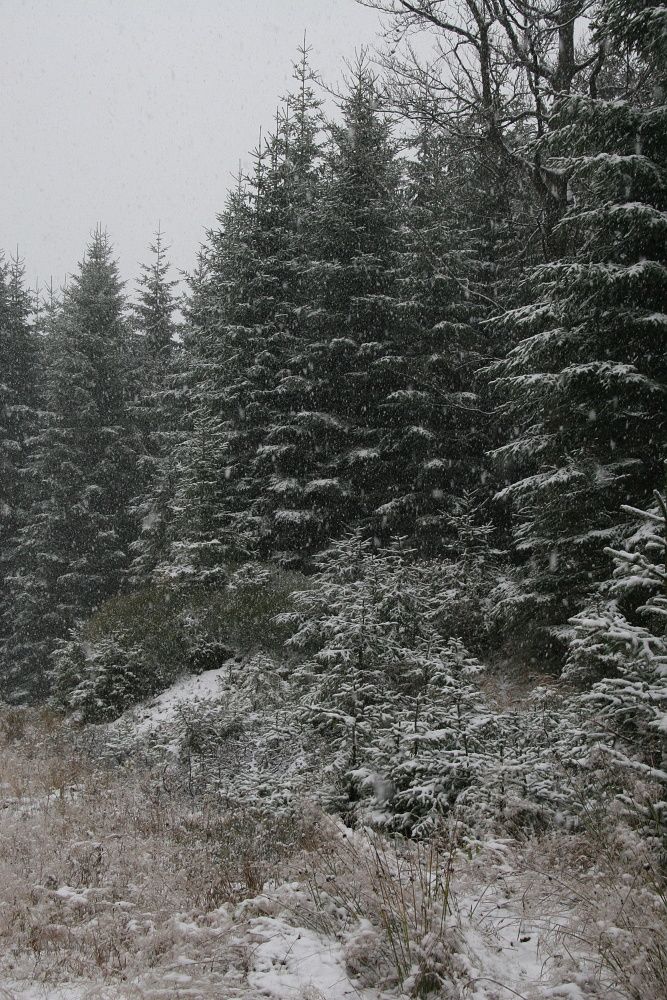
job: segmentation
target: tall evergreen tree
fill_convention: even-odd
[[[275,550],[303,555],[339,534],[345,524],[363,516],[368,525],[378,514],[379,498],[385,498],[390,465],[379,447],[382,437],[378,410],[390,387],[383,362],[392,354],[388,344],[395,305],[393,298],[400,172],[388,121],[381,114],[376,80],[362,60],[355,68],[342,107],[342,122],[331,127],[331,144],[325,156],[322,183],[308,220],[313,258],[304,269],[306,297],[299,353],[291,363],[292,408],[270,432],[268,442],[275,471],[270,528]]]
[[[206,275],[197,296],[198,301],[188,345],[191,362],[188,377],[192,426],[183,454],[183,469],[176,500],[177,510],[187,512],[175,550],[185,573],[213,579],[225,572],[224,563],[268,548],[266,507],[276,483],[276,450],[272,432],[284,406],[290,407],[293,384],[291,365],[299,339],[299,305],[304,303],[299,262],[304,258],[305,219],[315,189],[319,103],[314,95],[306,48],[294,70],[299,90],[288,97],[278,116],[275,134],[259,144],[253,177],[239,180],[238,189],[230,195],[218,229],[210,233],[206,252]]]
[[[21,572],[15,582],[14,630],[9,643],[14,669],[14,693],[39,694],[48,689],[49,655],[71,627],[121,588],[135,527],[128,510],[137,458],[137,436],[128,417],[130,348],[122,286],[107,234],[98,228],[91,239],[84,258],[65,293],[62,306],[48,340],[45,381],[45,403],[48,414],[35,446],[32,472],[42,488],[20,537]]]
[[[170,267],[162,232],[159,228],[150,249],[153,256],[150,264],[143,264],[134,311],[134,328],[139,340],[134,345],[137,362],[135,415],[143,437],[143,446],[139,464],[137,481],[141,491],[132,504],[140,523],[140,534],[132,547],[135,554],[130,573],[134,583],[148,583],[156,566],[169,558],[169,534],[170,508],[175,482],[176,450],[180,439],[179,374],[180,350],[175,338],[176,280],[169,277]]]
[[[254,249],[254,210],[245,184],[241,178],[236,191],[231,192],[217,229],[209,233],[196,288],[192,289],[191,323],[186,341],[185,406],[188,413],[188,428],[179,452],[179,473],[174,502],[173,573],[181,578],[215,585],[226,577],[228,560],[247,557],[254,545],[254,532],[248,530],[246,517],[241,531],[236,512],[254,446],[251,440],[254,412],[247,410],[243,382],[256,354],[253,319],[257,308],[251,288],[262,268]]]
[[[135,319],[135,327],[141,338],[144,353],[152,360],[155,367],[159,368],[164,361],[168,362],[173,346],[175,330],[174,320],[176,279],[168,278],[171,266],[167,256],[169,247],[165,247],[162,230],[158,227],[154,240],[150,247],[152,258],[151,264],[142,264],[136,303],[134,307]],[[153,380],[159,380],[159,374],[153,373]]]
[[[18,534],[28,522],[32,497],[28,467],[31,447],[38,424],[38,374],[39,340],[30,319],[33,308],[32,298],[25,286],[23,264],[18,255],[7,265],[0,263],[0,673],[2,687],[10,670],[6,647],[14,613],[11,581],[19,569],[17,546]]]
[[[457,500],[466,490],[479,489],[487,479],[484,452],[488,437],[488,416],[484,413],[474,374],[486,356],[485,341],[489,337],[481,323],[489,312],[488,278],[480,223],[472,205],[471,192],[476,180],[474,161],[446,135],[423,123],[415,138],[415,156],[407,162],[405,234],[399,274],[400,300],[400,338],[397,342],[396,370],[402,382],[389,396],[382,407],[391,419],[392,452],[395,462],[392,479],[397,496],[385,506],[394,532],[412,534],[422,550],[434,552],[451,543],[451,514],[456,510]],[[422,429],[422,448],[414,448],[415,426],[418,422]]]
[[[659,481],[666,434],[667,355],[664,350],[667,290],[667,135],[660,7],[637,10],[620,1],[603,10],[596,32],[601,51],[622,45],[633,71],[621,80],[601,73],[592,81],[594,96],[573,95],[560,101],[542,151],[568,182],[570,205],[555,235],[562,251],[532,274],[533,301],[506,317],[523,338],[493,373],[512,430],[512,439],[496,451],[512,480],[505,492],[514,506],[516,545],[528,560],[523,586],[506,603],[513,616],[519,607],[540,624],[557,627],[569,617],[602,571],[602,546],[618,540],[620,503],[642,504]]]

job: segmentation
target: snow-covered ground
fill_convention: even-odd
[[[138,736],[142,735],[174,720],[180,707],[202,701],[215,700],[220,694],[228,668],[225,666],[221,668],[209,670],[198,675],[187,675],[161,694],[145,705],[135,710],[134,714],[136,718],[135,729]]]
[[[198,919],[175,914],[171,925],[176,941],[164,962],[133,978],[128,984],[78,981],[53,985],[32,981],[5,980],[0,986],[0,996],[23,1000],[88,1000],[98,997],[139,998],[191,997],[270,998],[277,1000],[376,1000],[406,996],[398,986],[385,990],[366,986],[350,972],[348,956],[369,932],[363,921],[337,937],[300,924],[295,914],[303,900],[303,887],[291,884],[270,891],[235,907],[222,907]],[[456,911],[462,938],[462,949],[452,956],[453,978],[450,995],[479,1000],[500,1000],[511,996],[534,1000],[553,998],[576,1000],[617,995],[601,991],[592,973],[573,967],[573,956],[554,955],[554,941],[545,940],[543,923],[525,915],[522,904],[523,880],[509,876],[457,900]],[[71,893],[68,898],[72,905],[81,905],[81,894]],[[377,939],[371,932],[367,945],[372,951]]]
[[[275,1000],[374,1000],[423,995],[429,987],[448,1000],[587,1000],[625,1000],[605,979],[599,955],[582,930],[581,902],[586,878],[595,878],[567,856],[564,837],[485,841],[466,853],[444,847],[440,855],[421,845],[397,844],[368,831],[347,829],[306,801],[290,826],[218,810],[210,803],[171,795],[159,772],[133,771],[131,766],[97,769],[95,761],[82,759],[66,728],[37,720],[0,748],[0,997],[9,1000],[147,1000],[269,997]],[[185,707],[217,696],[224,684],[225,667],[184,680],[130,716],[137,736],[159,730]]]
[[[487,843],[478,859],[468,867],[460,867],[455,886],[456,907],[469,961],[468,974],[474,1000],[501,1000],[512,996],[535,1000],[554,998],[577,1000],[594,997],[618,997],[608,983],[602,984],[594,956],[576,941],[578,918],[575,894],[554,865],[554,858],[545,860],[545,870],[536,870],[530,849],[510,841]]]

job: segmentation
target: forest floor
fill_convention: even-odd
[[[595,900],[626,896],[584,837],[548,835],[525,840],[490,839],[467,851],[443,844],[399,844],[368,831],[352,831],[304,801],[297,820],[268,819],[244,810],[223,812],[214,802],[169,791],[158,772],[132,766],[102,767],[77,750],[70,728],[51,715],[7,710],[0,714],[0,997],[9,1000],[149,1000],[271,997],[275,1000],[375,1000],[428,994],[458,1000],[626,998],[601,944]]]

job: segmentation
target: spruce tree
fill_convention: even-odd
[[[153,365],[152,381],[160,382],[159,369],[168,364],[173,346],[175,329],[174,314],[176,306],[174,289],[177,285],[177,280],[168,278],[171,266],[167,256],[169,248],[165,246],[162,232],[159,227],[150,248],[153,258],[151,264],[142,264],[137,299],[134,308],[136,330],[140,336],[143,352]]]
[[[31,450],[39,419],[38,371],[39,355],[39,342],[34,326],[30,322],[33,309],[32,297],[25,287],[23,262],[16,255],[7,266],[0,261],[0,607],[0,682],[4,694],[11,688],[11,665],[6,645],[11,631],[14,614],[12,581],[20,570],[18,535],[29,521],[32,496],[29,468]]]
[[[480,489],[488,478],[484,451],[489,439],[488,416],[484,411],[475,374],[487,355],[488,328],[482,325],[489,312],[490,290],[480,222],[470,195],[478,180],[475,162],[465,150],[428,123],[421,126],[415,138],[416,156],[407,162],[405,224],[407,228],[399,272],[400,318],[395,367],[401,382],[382,405],[391,422],[391,449],[395,464],[392,477],[398,496],[383,507],[393,530],[413,536],[423,552],[441,551],[452,544],[452,515],[463,492]],[[422,429],[421,448],[414,447],[416,417]]]
[[[138,437],[129,419],[128,390],[131,355],[122,286],[107,234],[98,228],[92,237],[83,260],[64,295],[62,308],[55,318],[46,351],[45,392],[46,418],[37,440],[32,461],[32,473],[41,488],[20,538],[21,574],[16,582],[14,630],[9,644],[19,685],[27,695],[41,695],[49,688],[50,653],[71,628],[121,588],[136,527],[128,510],[137,458]]]
[[[261,514],[259,553],[287,563],[295,557],[284,523],[279,527],[274,517],[276,510],[289,506],[299,487],[295,473],[302,459],[292,425],[295,415],[305,408],[308,399],[309,331],[306,315],[311,301],[310,271],[319,235],[313,225],[313,208],[319,196],[321,184],[322,140],[323,119],[316,87],[318,80],[309,63],[309,52],[304,43],[293,69],[295,87],[284,100],[274,139],[275,154],[267,180],[264,198],[264,243],[265,271],[273,275],[279,293],[274,304],[274,328],[261,358],[261,372],[270,367],[270,375],[258,389],[267,429],[254,458],[255,475],[259,488],[257,508]]]
[[[391,387],[385,370],[393,354],[389,342],[395,306],[393,297],[400,172],[388,121],[381,114],[376,80],[362,60],[354,69],[342,107],[342,122],[331,127],[331,142],[325,151],[322,181],[307,221],[313,257],[303,272],[307,303],[301,313],[300,352],[293,360],[288,388],[293,404],[281,423],[273,428],[268,439],[276,475],[269,526],[274,548],[301,558],[341,533],[346,523],[382,521],[377,509],[386,495],[391,463],[380,447],[382,436],[379,408]]]
[[[243,384],[256,352],[252,320],[257,311],[251,286],[262,269],[254,247],[254,212],[245,184],[241,178],[236,191],[231,192],[217,229],[210,232],[196,288],[192,289],[191,321],[185,345],[184,405],[188,415],[188,426],[178,454],[179,469],[174,501],[174,535],[171,572],[184,581],[191,580],[214,586],[226,579],[228,561],[247,558],[253,548],[256,533],[247,529],[247,519],[242,532],[235,514],[254,448],[249,439],[253,411],[248,412]]]
[[[140,534],[132,547],[134,554],[130,574],[134,584],[147,584],[156,566],[169,558],[169,523],[171,519],[171,503],[175,482],[176,451],[180,439],[179,372],[180,350],[175,338],[176,280],[169,277],[170,267],[162,232],[159,228],[150,249],[153,256],[151,264],[143,264],[134,311],[134,329],[139,339],[134,344],[137,366],[135,416],[144,440],[136,478],[142,491],[133,499],[133,511],[139,520]]]
[[[301,687],[304,718],[327,739],[327,770],[339,784],[338,806],[348,809],[369,793],[374,794],[373,819],[409,833],[427,832],[452,807],[461,791],[475,780],[488,712],[473,679],[483,668],[466,651],[461,641],[446,635],[447,619],[442,614],[443,583],[450,576],[441,563],[421,562],[398,545],[379,551],[361,527],[316,557],[317,570],[308,590],[292,595],[296,610],[279,617],[295,628],[287,645],[307,653],[295,672],[296,683]]]
[[[267,510],[276,494],[280,495],[280,427],[285,408],[293,406],[294,360],[300,354],[299,307],[303,305],[301,266],[304,256],[305,220],[315,187],[319,104],[311,87],[312,79],[305,48],[294,70],[298,86],[278,114],[275,133],[258,145],[253,176],[239,179],[237,190],[231,193],[218,229],[211,231],[205,252],[206,274],[199,290],[197,306],[187,344],[189,358],[188,387],[192,425],[182,452],[182,470],[175,505],[185,516],[175,549],[183,574],[212,581],[225,575],[225,563],[269,552],[276,547]]]
[[[495,452],[512,481],[503,494],[513,502],[516,547],[527,561],[521,588],[505,602],[507,615],[524,617],[550,629],[551,640],[603,573],[602,548],[619,540],[621,503],[642,504],[658,484],[666,434],[667,355],[664,350],[666,323],[664,305],[667,295],[667,136],[660,10],[649,5],[638,12],[621,1],[603,10],[596,30],[601,52],[622,45],[631,71],[621,79],[610,70],[592,79],[594,96],[577,95],[561,99],[553,115],[551,132],[544,138],[543,153],[568,183],[569,207],[553,238],[560,255],[537,268],[531,277],[533,300],[505,317],[522,339],[493,373],[512,438]]]
[[[656,491],[654,504],[646,511],[625,507],[634,529],[621,548],[606,550],[613,560],[613,576],[603,582],[595,598],[588,607],[570,620],[565,677],[585,690],[578,700],[589,718],[588,733],[590,741],[601,746],[612,761],[627,769],[621,799],[631,806],[630,815],[635,821],[639,817],[651,833],[665,840],[666,805],[665,800],[667,753],[667,569],[667,504],[665,496]],[[635,783],[632,776],[638,774],[647,784]]]

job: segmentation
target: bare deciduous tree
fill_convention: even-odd
[[[357,0],[360,4],[384,13],[385,47],[379,58],[387,73],[387,92],[392,108],[409,119],[426,120],[471,143],[485,143],[512,170],[519,170],[531,184],[539,205],[543,232],[547,237],[567,204],[567,181],[560,170],[543,157],[543,139],[548,134],[553,114],[564,97],[579,91],[588,91],[594,96],[604,57],[604,48],[591,45],[588,28],[594,0]]]

